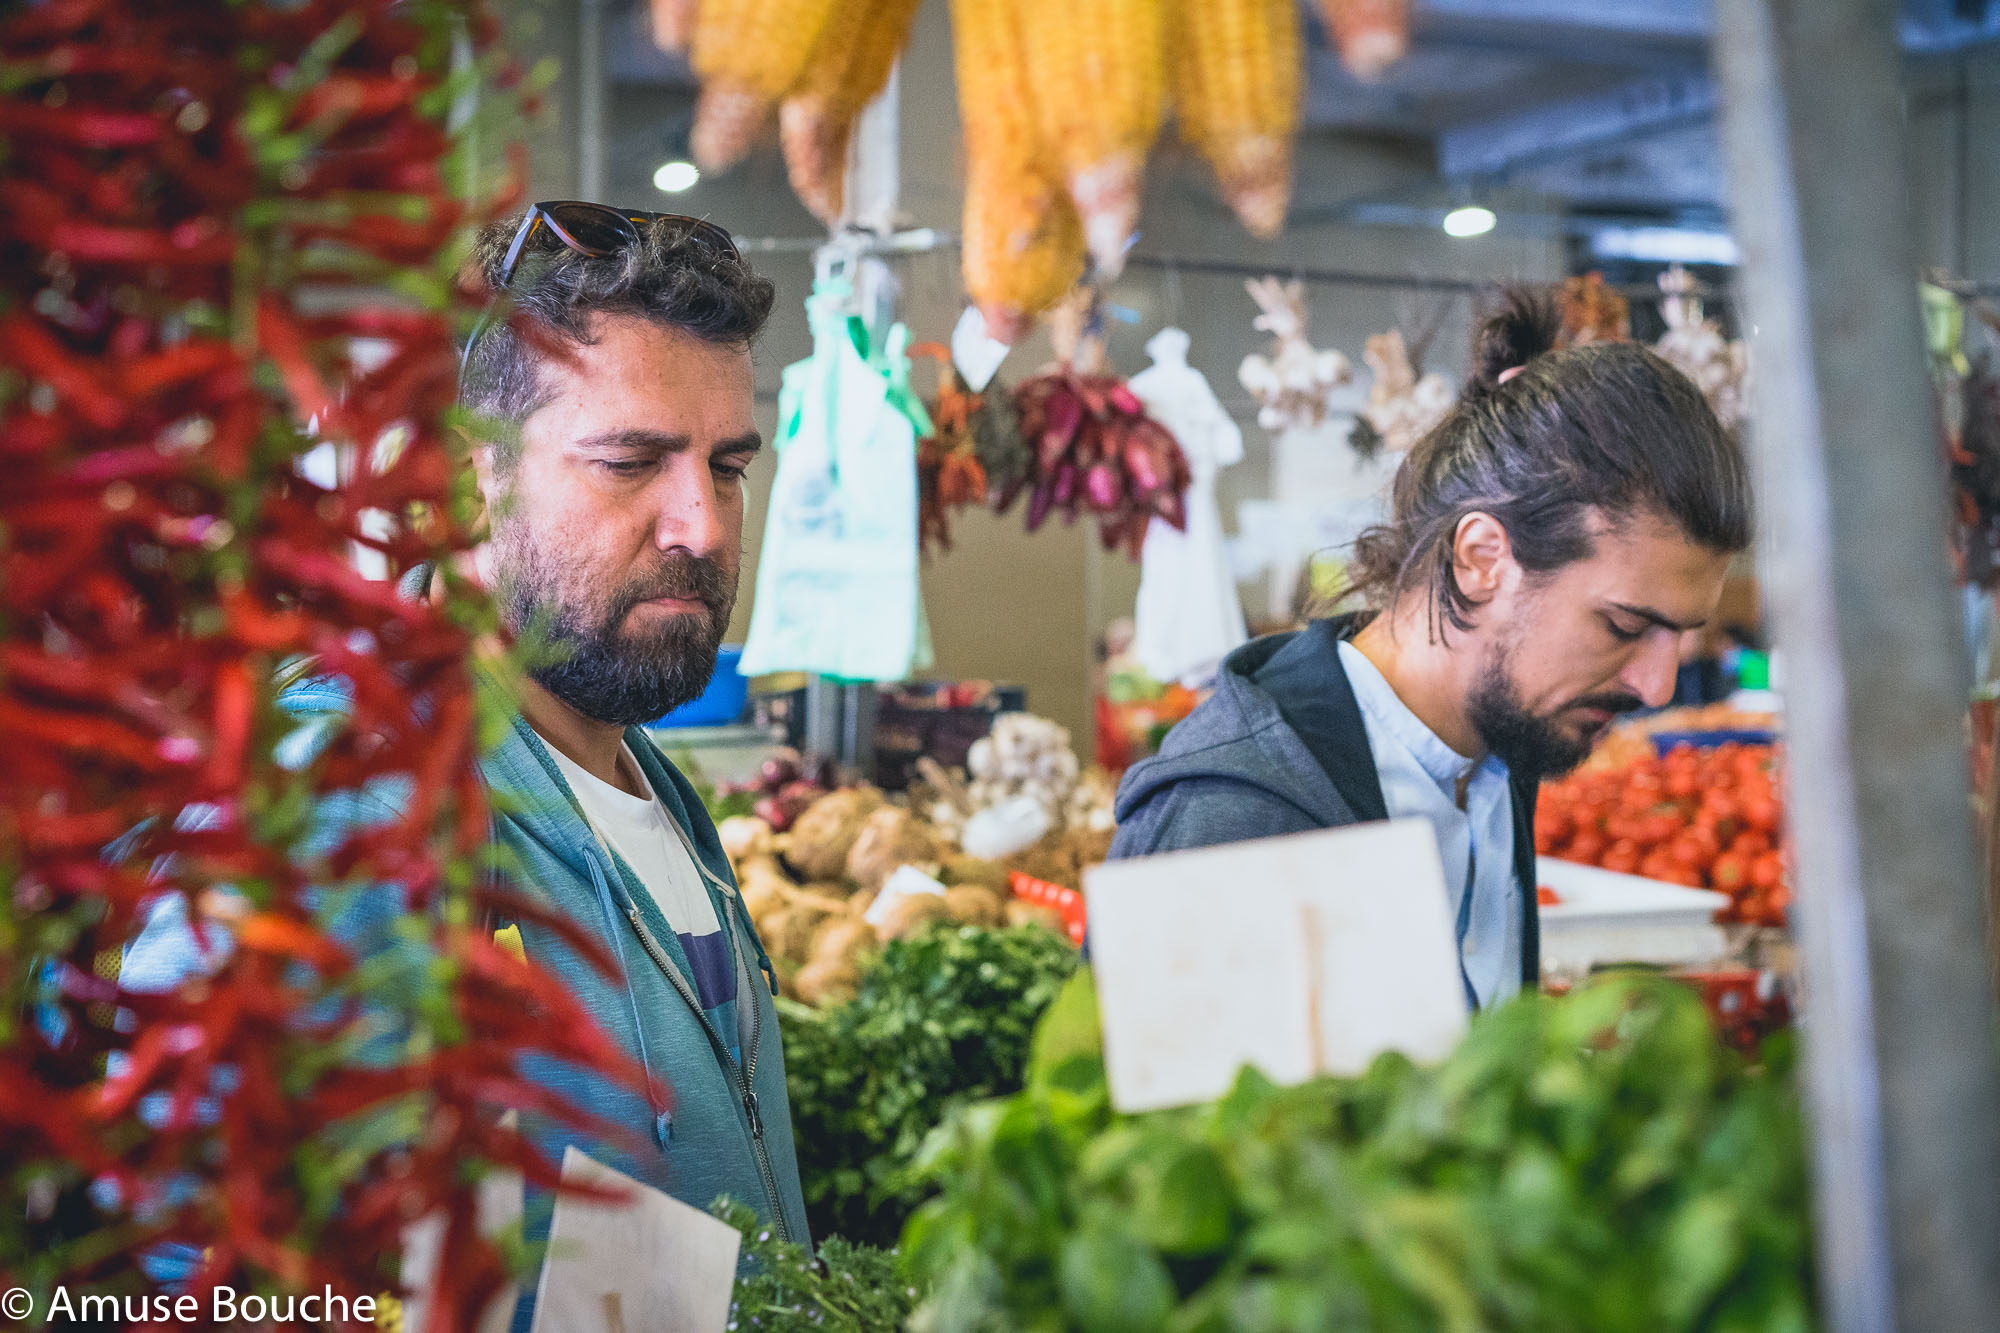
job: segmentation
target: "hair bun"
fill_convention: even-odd
[[[1552,293],[1542,289],[1516,286],[1503,289],[1499,307],[1478,326],[1474,337],[1471,374],[1464,397],[1477,400],[1497,390],[1503,373],[1523,366],[1556,346],[1562,325],[1561,310]]]

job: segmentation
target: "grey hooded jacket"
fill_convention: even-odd
[[[1132,767],[1121,785],[1117,800],[1118,831],[1111,856],[1120,859],[1311,831],[1388,818],[1363,719],[1336,649],[1366,622],[1355,616],[1316,621],[1304,631],[1255,639],[1224,660],[1214,694],[1169,734],[1159,754]],[[1522,980],[1529,990],[1538,985],[1540,969],[1533,820],[1536,784],[1517,777],[1513,782],[1515,872],[1522,889]]]

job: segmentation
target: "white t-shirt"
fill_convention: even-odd
[[[588,773],[553,746],[547,747],[578,800],[599,843],[620,856],[648,889],[689,959],[703,1007],[711,1009],[736,997],[736,973],[732,955],[695,857],[669,813],[655,797],[629,747],[620,746],[623,769],[647,794],[635,796]]]

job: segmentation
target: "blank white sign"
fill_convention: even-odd
[[[1467,1010],[1439,854],[1430,824],[1413,818],[1109,863],[1086,872],[1090,941],[1104,1031],[1106,1064],[1113,1102],[1121,1111],[1133,1112],[1212,1100],[1227,1091],[1245,1064],[1286,1085],[1320,1074],[1359,1074],[1380,1054],[1394,1049],[1422,1062],[1444,1057],[1464,1034]]]
[[[553,1216],[548,1251],[539,1287],[532,1333],[725,1333],[741,1237],[733,1227],[592,1159],[571,1144],[564,1153],[563,1181],[626,1190],[631,1200],[621,1206],[559,1196]]]

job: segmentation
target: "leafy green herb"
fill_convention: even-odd
[[[838,1237],[828,1238],[816,1255],[804,1245],[779,1240],[750,1207],[723,1197],[710,1206],[711,1213],[737,1229],[743,1235],[743,1257],[749,1261],[736,1282],[728,1326],[731,1333],[892,1333],[902,1329],[915,1303],[916,1293],[901,1276],[897,1252],[851,1244]]]
[[[912,1209],[933,1191],[907,1172],[928,1134],[959,1104],[1020,1089],[1036,1024],[1078,962],[1070,943],[1037,925],[999,930],[951,926],[890,943],[862,975],[853,1000],[828,1012],[787,1004],[782,1028],[787,1080],[804,1191],[814,1234],[884,1245],[894,1243]]]
[[[1801,1127],[1786,1041],[1774,1041],[1757,1067],[1720,1044],[1694,994],[1663,978],[1608,978],[1562,998],[1526,997],[1478,1018],[1457,1052],[1433,1069],[1385,1056],[1364,1077],[1279,1089],[1249,1070],[1220,1102],[1132,1117],[1111,1110],[1099,1050],[1088,1049],[1088,978],[1081,975],[1052,1012],[1024,1093],[967,1108],[927,1146],[921,1166],[944,1190],[916,1214],[903,1238],[911,1274],[932,1293],[911,1324],[921,1330],[1080,1330],[1085,1333],[1323,1330],[1578,1333],[1678,1330],[1803,1333],[1812,1327],[1810,1237]]]
[[[755,793],[747,790],[726,791],[708,779],[702,770],[691,747],[681,746],[674,751],[671,757],[675,766],[690,783],[713,823],[719,824],[728,818],[751,815],[756,799]]]

